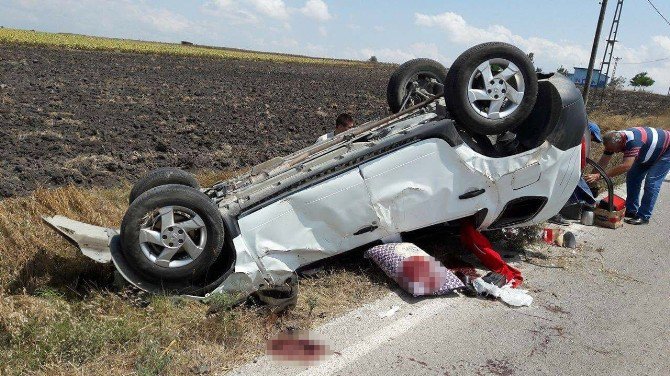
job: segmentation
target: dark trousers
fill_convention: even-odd
[[[626,183],[627,188],[626,211],[637,213],[637,216],[643,219],[648,220],[651,216],[663,182],[670,169],[670,150],[664,153],[659,159],[652,164],[645,166],[637,163],[628,171]],[[644,193],[640,203],[640,195],[643,179],[644,181]]]

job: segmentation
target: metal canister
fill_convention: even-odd
[[[594,206],[590,205],[584,205],[582,208],[580,223],[587,226],[591,226],[594,225]]]

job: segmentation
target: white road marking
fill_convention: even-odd
[[[401,336],[406,332],[412,328],[436,315],[444,315],[448,305],[449,300],[441,299],[435,299],[426,303],[425,305],[393,323],[353,344],[348,345],[346,349],[338,350],[341,355],[335,355],[325,362],[310,368],[298,374],[299,376],[320,375],[330,375],[340,370],[353,363],[363,356],[373,351],[392,339]]]

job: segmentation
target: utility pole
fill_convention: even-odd
[[[612,77],[609,79],[614,79],[616,74],[616,71],[618,63],[621,59],[621,57],[615,57],[614,60],[615,60],[614,65],[612,71]]]
[[[585,84],[583,91],[583,95],[584,103],[587,104],[588,102],[588,97],[591,84],[591,80],[596,57],[603,23],[606,11],[608,0],[602,0],[600,13],[597,25],[592,48],[586,79]]]
[[[618,62],[622,59],[619,57],[615,57],[614,60],[614,64],[612,70],[612,76],[608,78],[610,78],[609,84],[611,84],[616,77],[616,72],[618,64]],[[608,87],[607,89],[608,84],[606,83],[605,87],[602,89],[601,94],[599,97],[599,104],[601,104],[605,97]],[[613,86],[611,90],[615,90],[617,89]],[[602,74],[602,69],[600,73]]]
[[[614,65],[612,71],[612,75],[609,82],[611,83],[615,78],[616,80],[616,72],[618,64],[618,62],[622,59],[619,57],[615,57],[614,60]],[[606,85],[601,92],[600,101],[601,103],[603,99],[605,97],[605,93],[607,90],[607,83]],[[616,90],[616,87],[612,87],[612,90]]]
[[[605,76],[605,86],[601,92],[600,101],[604,98],[607,86],[607,80],[615,77],[616,66],[619,58],[615,59],[614,69],[611,77],[610,74],[611,62],[613,57],[613,53],[617,39],[618,31],[622,10],[624,0],[617,0],[616,8],[610,30],[609,36],[606,40],[607,43],[600,68],[600,76],[597,83],[600,83],[601,77]]]

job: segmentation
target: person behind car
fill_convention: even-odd
[[[623,153],[623,162],[607,171],[607,175],[612,177],[627,173],[626,178],[627,195],[626,204],[626,222],[635,225],[648,224],[663,181],[670,170],[670,131],[648,127],[638,127],[627,129],[623,131],[609,131],[603,137],[605,150],[598,163],[601,167],[606,168],[614,153]],[[598,174],[588,174],[584,179],[589,183],[596,182],[602,177]],[[645,182],[644,193],[640,204],[639,198],[643,179]]]
[[[342,113],[336,118],[336,122],[334,131],[328,133],[321,136],[317,139],[317,143],[318,143],[332,139],[334,136],[353,128],[355,124],[353,117],[347,113]]]
[[[568,201],[564,207],[565,208],[576,203],[586,203],[590,205],[595,204],[594,194],[591,187],[587,184],[583,176],[581,177],[576,188]],[[603,142],[600,128],[595,122],[589,121],[588,126],[590,133],[590,141],[602,144]],[[548,219],[548,222],[555,224],[567,226],[570,223],[564,219],[561,213],[560,213]]]
[[[601,133],[600,127],[594,122],[590,121],[588,121],[588,125],[591,137],[591,141],[602,144],[603,143],[603,139]]]

